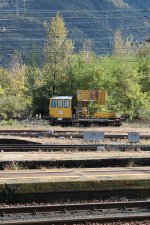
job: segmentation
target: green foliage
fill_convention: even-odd
[[[32,114],[34,114],[39,113],[40,109],[44,106],[41,107],[40,105],[44,102],[42,101],[44,97],[47,98],[49,97],[47,96],[45,96],[45,91],[43,92],[40,91],[43,89],[44,83],[43,79],[43,75],[41,71],[38,67],[34,66],[31,65],[26,68],[25,81],[25,85],[27,89],[26,94],[30,97],[31,101],[32,108],[31,113]]]
[[[143,91],[148,93],[150,96],[150,44],[146,43],[144,44],[139,47],[138,53],[139,67],[139,72],[141,76],[141,81],[142,89]]]
[[[16,121],[11,119],[7,120],[4,120],[0,121],[0,126],[4,126],[9,125],[7,126],[12,126],[16,124]]]
[[[86,63],[80,55],[76,56],[72,68],[72,72],[74,75],[75,80],[73,88],[74,90],[81,89],[104,89],[108,91],[108,99],[107,106],[100,110],[114,111],[129,116],[130,120],[132,120],[135,118],[143,118],[146,113],[141,115],[141,113],[148,109],[149,103],[149,98],[147,93],[143,91],[143,87],[141,84],[142,76],[139,72],[139,64],[137,60],[137,56],[131,56],[127,54],[126,56],[122,56],[120,59],[115,56],[109,57],[111,56],[99,57],[93,56],[90,62]],[[96,105],[92,106],[92,110],[95,110],[95,106]]]
[[[91,116],[93,113],[100,111],[98,112],[103,112],[108,111],[108,109],[106,105],[100,105],[96,103],[91,103],[89,106],[89,111]]]
[[[58,13],[55,18],[52,19],[50,26],[45,24],[48,38],[44,48],[46,58],[43,68],[38,68],[37,56],[32,54],[31,60],[28,66],[22,65],[21,55],[17,52],[13,55],[12,60],[8,69],[0,68],[0,119],[22,118],[26,117],[30,114],[40,113],[44,114],[48,113],[49,98],[53,95],[76,95],[77,90],[84,89],[103,90],[107,90],[108,94],[108,98],[107,105],[103,106],[99,106],[95,104],[91,104],[90,109],[91,112],[100,111],[114,111],[128,116],[130,120],[138,119],[146,121],[150,120],[150,45],[146,44],[135,47],[132,38],[130,37],[123,41],[119,30],[115,35],[115,44],[114,55],[98,56],[92,51],[92,46],[90,40],[85,40],[82,51],[78,54],[73,53],[74,43],[69,39],[67,37],[68,32],[63,19]]]
[[[150,123],[150,105],[148,102],[148,105],[144,108],[139,111],[139,117],[142,121],[147,122],[149,121]]]
[[[18,119],[25,118],[27,117],[29,113],[29,109],[30,101],[27,100],[29,99],[23,98],[19,98],[16,96],[11,96],[7,95],[0,98],[0,119],[8,120],[12,118],[16,118]]]
[[[82,54],[80,54],[75,56],[72,62],[72,66],[71,70],[72,76],[73,82],[74,80],[73,86],[75,90],[79,89],[99,89],[103,88],[102,80],[103,78],[103,69],[100,63],[100,62],[99,58],[94,55],[91,55],[90,60],[87,62]]]

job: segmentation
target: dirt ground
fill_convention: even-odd
[[[134,151],[128,152],[113,151],[107,152],[102,152],[98,151],[90,152],[90,151],[85,153],[76,151],[72,152],[66,151],[62,152],[18,152],[0,152],[0,162],[7,161],[35,161],[44,160],[42,161],[49,160],[68,160],[75,159],[73,160],[90,159],[102,159],[121,158],[139,158],[143,157],[146,158],[150,158],[150,152],[132,152]]]
[[[120,127],[84,127],[80,128],[76,127],[69,127],[51,126],[46,122],[40,124],[39,121],[34,121],[32,122],[16,123],[12,125],[7,125],[3,124],[3,126],[0,122],[0,130],[11,130],[9,131],[18,130],[43,130],[55,132],[56,131],[83,131],[101,131],[106,133],[107,134],[111,133],[120,134],[126,134],[129,132],[138,132],[141,134],[150,135],[150,124],[141,124],[143,123],[136,124],[138,123],[131,124],[125,123]],[[58,138],[42,138],[44,137],[38,138],[32,138],[12,137],[13,136],[9,137],[7,135],[7,138],[16,138],[21,140],[25,140],[39,142],[43,144],[70,144],[68,145],[75,144],[84,144],[86,143],[82,140],[84,139],[68,138],[64,138],[62,133],[62,137]],[[129,142],[126,140],[117,140],[113,141],[108,139],[105,139],[103,143],[123,143],[127,144]],[[148,140],[141,139],[139,144],[150,144],[150,140],[146,139]],[[0,136],[1,139],[4,136]]]
[[[75,127],[69,127],[53,126],[49,125],[48,122],[41,123],[37,121],[33,122],[24,122],[18,123],[20,122],[15,123],[12,125],[8,125],[1,123],[0,124],[0,130],[17,130],[15,129],[22,130],[35,130],[35,129],[39,130],[62,131],[101,131],[115,133],[126,133],[134,131],[135,132],[139,132],[145,134],[150,134],[150,123],[142,124],[144,123],[131,123],[133,124],[126,123],[122,123],[124,124],[120,127],[79,127],[81,128]]]

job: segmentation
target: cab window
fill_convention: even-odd
[[[56,108],[56,100],[54,99],[52,99],[51,104],[51,108]]]
[[[70,108],[70,100],[66,99],[68,100],[64,100],[64,108]]]
[[[63,108],[63,100],[58,100],[58,108]]]

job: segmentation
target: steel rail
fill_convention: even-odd
[[[54,137],[58,138],[63,136],[64,137],[68,137],[68,139],[71,135],[74,138],[83,138],[83,135],[84,131],[51,131],[33,130],[10,130],[12,131],[4,130],[0,130],[0,135],[7,136],[7,135],[12,136],[17,136],[28,137],[32,136],[37,137],[37,138],[41,136],[50,137]],[[126,139],[128,138],[128,134],[124,134],[112,133],[108,134],[106,131],[105,138],[108,139]],[[150,139],[150,135],[146,134],[140,134],[140,139]]]
[[[63,130],[53,130],[53,127],[50,127],[52,128],[46,130],[42,129],[31,129],[33,128],[29,129],[11,129],[13,130],[0,129],[0,134],[3,133],[20,133],[24,132],[22,133],[31,132],[35,133],[38,132],[42,132],[57,133],[76,133],[78,134],[83,133],[89,130],[87,128],[84,130],[65,130],[67,129]],[[122,127],[122,130],[116,130],[116,133],[115,133],[113,129],[112,131],[110,130],[106,130],[108,131],[102,130],[98,130],[101,131],[105,131],[105,133],[110,134],[127,134],[130,131],[126,130],[125,131]],[[145,131],[145,135],[147,135],[146,133]],[[90,131],[92,131],[91,129]],[[95,131],[94,129],[93,131]]]
[[[31,220],[27,220],[23,219],[23,221],[8,221],[2,220],[4,221],[0,224],[6,225],[10,225],[27,224],[31,225],[42,224],[64,224],[69,225],[75,223],[92,222],[96,222],[121,221],[128,221],[149,220],[150,218],[149,210],[150,208],[150,202],[148,201],[139,201],[133,202],[114,202],[86,204],[81,204],[59,205],[36,206],[16,207],[0,208],[0,213],[3,217],[4,218],[6,214],[9,214],[9,218],[11,214],[32,213],[33,217]],[[60,217],[47,219],[36,219],[36,215],[40,213],[57,212],[55,211],[59,211],[63,213],[63,215],[67,215],[67,212],[71,211],[75,212],[74,216],[70,218],[69,216],[65,218]],[[99,215],[96,213],[99,209],[102,213],[102,209],[114,209],[114,208],[118,210],[118,207],[124,214],[121,215],[121,213],[117,212],[113,214],[110,213],[109,216],[105,214],[106,215]],[[127,212],[125,215],[125,211],[128,209],[127,208],[131,209],[136,208],[137,212],[137,213]],[[90,215],[86,216],[84,215],[85,211],[90,211],[91,213]],[[142,212],[144,211],[139,212],[139,209],[145,209],[146,207],[147,211]],[[81,214],[81,211],[83,211],[82,214],[77,216],[77,212],[78,210]]]
[[[137,150],[150,151],[150,145],[142,144],[120,144],[116,143],[110,144],[105,144],[99,143],[101,144],[93,144],[73,145],[53,145],[31,144],[1,144],[0,147],[0,151],[9,152],[16,151],[20,152],[39,151],[57,151],[70,150],[89,151],[101,151],[114,149],[123,151],[128,150]]]
[[[150,215],[149,214],[145,215],[141,215],[135,214],[137,215],[120,216],[116,216],[100,217],[100,216],[98,217],[94,216],[96,217],[84,218],[86,217],[81,218],[77,218],[77,217],[70,219],[53,219],[45,220],[43,219],[35,221],[18,221],[4,222],[0,224],[2,225],[45,225],[43,224],[52,225],[64,225],[62,224],[68,225],[79,224],[83,223],[87,224],[88,222],[92,223],[105,222],[125,221],[139,221],[148,220],[150,219]]]
[[[120,209],[129,208],[146,208],[150,209],[150,201],[129,201],[127,202],[108,202],[94,203],[90,203],[72,204],[49,205],[37,206],[25,206],[7,207],[0,207],[0,214],[7,214],[26,213],[31,213],[36,211],[38,213],[42,212],[63,211],[83,210],[89,210],[93,211],[103,209],[107,209],[122,208]]]
[[[72,138],[82,138],[84,137],[83,133],[78,134],[74,133],[66,133],[68,132],[64,133],[58,133],[60,132],[56,133],[56,132],[52,134],[51,133],[51,137],[53,137],[58,138],[64,136],[62,137],[66,137],[70,138],[68,137],[72,136]],[[128,134],[105,134],[104,137],[106,139],[128,139]],[[141,139],[150,139],[150,135],[142,135],[141,133],[140,138]]]

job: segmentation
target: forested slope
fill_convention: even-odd
[[[94,51],[99,54],[107,54],[112,51],[114,33],[117,29],[121,30],[124,37],[125,37],[131,34],[137,42],[143,41],[145,38],[149,37],[150,32],[149,29],[148,16],[150,5],[149,1],[137,0],[63,0],[23,0],[19,1],[15,0],[2,0],[0,4],[1,13],[0,28],[0,34],[1,62],[6,64],[7,60],[14,50],[19,49],[24,59],[28,58],[34,42],[34,47],[37,46],[36,50],[38,54],[42,55],[42,51],[46,36],[46,33],[43,25],[45,20],[46,21],[50,22],[50,18],[54,16],[59,11],[64,18],[67,27],[69,31],[69,36],[75,41],[76,51],[80,51],[83,41],[87,38],[91,39],[92,43],[92,47]]]
[[[49,98],[54,95],[59,96],[75,96],[78,90],[88,90],[92,89],[96,90],[107,90],[108,94],[107,104],[98,110],[110,112],[115,111],[127,116],[131,120],[137,119],[143,121],[150,121],[150,43],[146,42],[139,44],[129,37],[124,41],[120,30],[114,31],[114,42],[112,54],[102,56],[95,53],[109,53],[112,46],[99,46],[101,38],[97,38],[97,42],[91,38],[93,44],[98,44],[94,55],[91,49],[91,44],[89,40],[84,41],[84,48],[77,54],[74,50],[74,45],[76,45],[76,50],[79,51],[79,38],[74,37],[75,43],[68,36],[68,30],[62,16],[58,13],[51,21],[50,26],[47,22],[44,27],[47,31],[47,42],[43,35],[44,28],[42,24],[40,29],[40,21],[43,25],[42,15],[40,19],[26,16],[31,11],[16,15],[18,23],[22,22],[23,28],[19,27],[15,28],[16,23],[11,23],[12,28],[10,32],[14,32],[6,36],[5,26],[2,33],[5,43],[7,38],[10,38],[5,48],[10,50],[5,52],[8,54],[11,49],[22,48],[22,57],[18,51],[13,54],[7,68],[0,66],[0,119],[6,120],[13,119],[22,119],[40,113],[45,116],[48,112],[49,102]],[[31,51],[30,47],[35,39],[37,39],[36,51],[33,51],[29,61],[25,63],[24,56],[25,50],[28,57]],[[37,53],[42,54],[44,52],[45,56],[40,63]],[[96,105],[94,103],[92,110],[95,110]],[[39,11],[45,15],[47,11]],[[140,31],[145,30],[144,24]],[[37,12],[37,10],[32,10],[32,14]],[[127,11],[128,5],[124,5]],[[82,10],[82,14],[88,12]],[[54,15],[57,11],[51,11]],[[98,34],[104,34],[100,30]],[[104,36],[103,41],[108,40]],[[67,13],[66,10],[60,13]],[[44,41],[46,46],[43,47]],[[49,23],[49,16],[47,16],[48,20]],[[125,31],[129,30],[126,27]],[[113,22],[115,18],[113,15]]]

